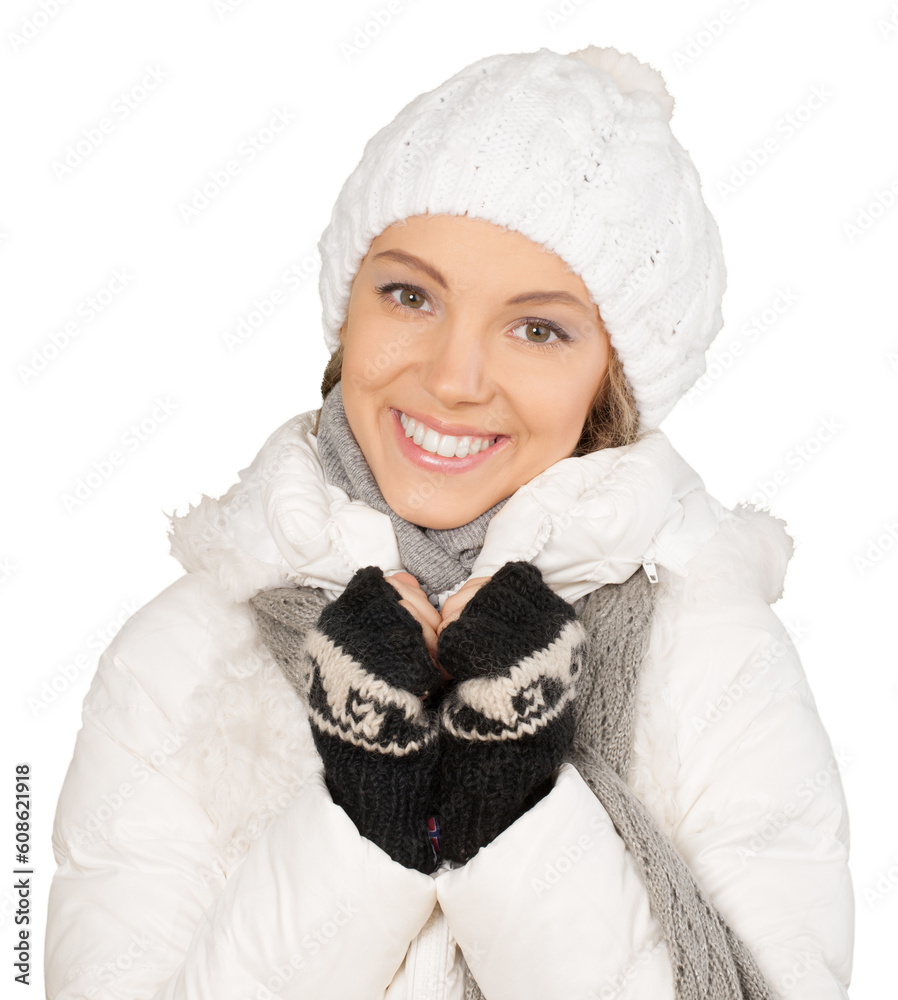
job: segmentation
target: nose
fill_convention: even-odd
[[[485,332],[474,323],[460,318],[443,322],[426,343],[419,378],[423,387],[448,410],[465,403],[482,403],[489,397],[491,380],[489,351]]]

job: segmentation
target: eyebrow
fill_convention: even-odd
[[[583,301],[567,291],[538,291],[522,293],[507,300],[506,305],[561,303],[573,306],[591,315],[592,311]],[[386,250],[376,254],[373,259],[387,258],[416,269],[426,274],[445,290],[449,291],[449,286],[441,272],[430,263],[410,253],[400,250]]]

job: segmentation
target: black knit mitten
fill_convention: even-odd
[[[426,821],[433,813],[439,746],[437,712],[424,704],[429,692],[441,689],[441,676],[428,651],[419,621],[400,603],[401,595],[384,577],[380,567],[369,566],[357,571],[342,594],[323,608],[315,625],[304,633],[296,659],[300,693],[306,702],[314,741],[324,764],[324,777],[332,798],[351,817],[361,834],[379,846],[397,862],[429,874],[437,864]],[[269,625],[267,642],[273,647],[282,644]]]
[[[439,634],[437,658],[457,682],[445,695],[440,706],[440,844],[442,858],[463,864],[551,790],[554,774],[574,736],[573,700],[587,636],[572,606],[546,585],[538,569],[526,561],[506,563],[471,599],[458,617]]]

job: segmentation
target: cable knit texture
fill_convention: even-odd
[[[562,259],[582,279],[616,348],[640,412],[640,431],[656,427],[705,369],[705,352],[723,323],[721,303],[727,277],[718,228],[702,197],[700,179],[691,158],[670,130],[673,101],[659,72],[614,48],[590,46],[568,55],[541,48],[536,52],[490,55],[471,64],[431,90],[416,97],[366,143],[360,161],[342,187],[318,246],[322,263],[319,280],[325,340],[330,352],[337,348],[354,277],[373,240],[390,225],[421,214],[465,215],[517,231]]]

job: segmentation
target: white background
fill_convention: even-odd
[[[11,830],[14,763],[31,763],[34,806],[34,995],[42,991],[43,929],[53,862],[50,826],[97,657],[121,622],[183,572],[168,552],[166,514],[226,490],[276,426],[317,404],[325,362],[314,255],[337,193],[371,135],[411,99],[483,55],[548,47],[564,53],[590,44],[617,46],[660,69],[677,101],[671,126],[698,166],[707,200],[720,225],[729,274],[723,329],[708,354],[713,379],[676,408],[662,426],[721,502],[762,501],[786,523],[797,544],[777,613],[797,632],[797,646],[842,770],[850,813],[858,929],[852,997],[872,996],[893,977],[898,906],[898,831],[894,801],[898,696],[894,632],[898,535],[895,444],[898,335],[894,304],[898,223],[898,4],[885,0],[822,5],[810,2],[510,2],[403,0],[364,48],[347,49],[383,3],[296,4],[283,0],[157,0],[153,4],[71,0],[48,17],[35,0],[13,0],[0,14],[2,367],[4,505],[0,543],[5,685],[3,734],[8,800],[0,824]],[[179,206],[233,158],[242,170],[191,222],[184,221]],[[285,297],[234,349],[224,341],[274,289]],[[280,111],[293,119],[253,160],[239,151]],[[74,506],[63,499],[116,449],[123,460]],[[2,954],[12,955],[11,873],[0,880]],[[105,117],[113,127],[72,167],[54,169]],[[89,300],[106,288],[104,309],[86,323]],[[284,273],[311,261],[307,276],[292,288]],[[0,857],[12,870],[12,835]],[[750,155],[769,139],[766,163]]]

